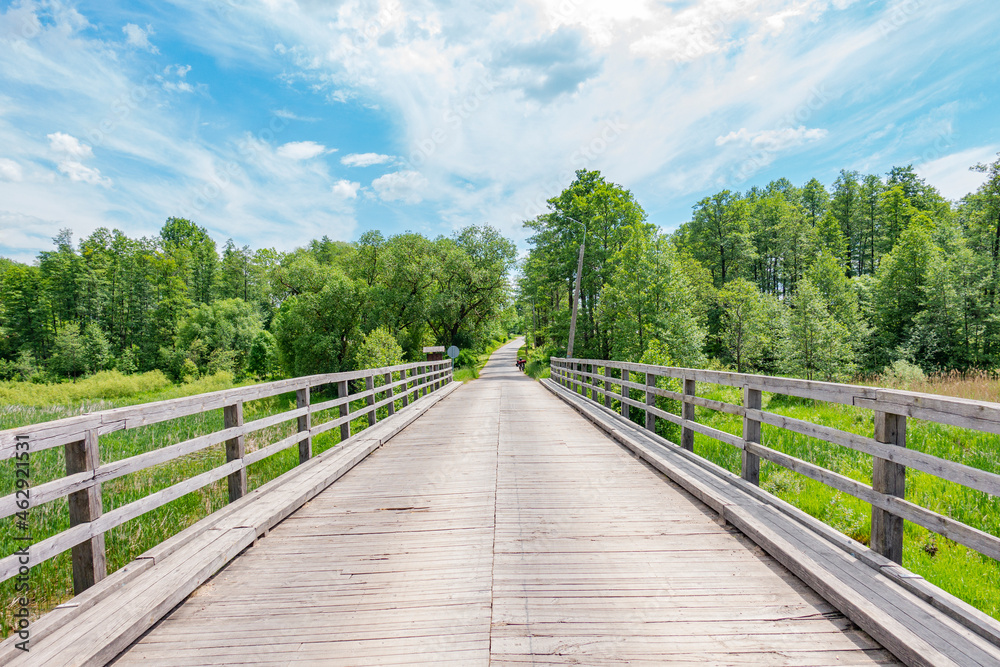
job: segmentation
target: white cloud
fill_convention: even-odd
[[[744,128],[716,138],[715,142],[716,146],[723,146],[731,143],[750,147],[756,150],[776,152],[799,146],[809,142],[818,141],[827,137],[828,131],[824,129],[808,129],[802,125],[797,128],[785,128],[774,130],[766,130],[751,132]]]
[[[392,160],[394,156],[371,153],[364,153],[362,154],[350,154],[346,155],[341,159],[341,163],[350,167],[367,167],[386,163]]]
[[[947,199],[958,200],[968,194],[976,191],[986,180],[987,174],[971,171],[969,167],[981,163],[990,164],[997,159],[1000,145],[990,145],[957,152],[925,163],[915,165],[915,170],[919,176],[938,189]]]
[[[17,182],[23,180],[23,171],[21,165],[10,159],[4,158],[0,158],[0,180]]]
[[[103,177],[98,169],[84,165],[82,161],[94,156],[90,146],[82,143],[76,138],[71,135],[59,132],[47,135],[51,150],[60,155],[58,166],[59,171],[69,177],[71,181],[83,182],[95,185],[108,186],[112,183],[110,179]]]
[[[83,182],[95,185],[107,186],[111,186],[111,180],[102,176],[98,169],[86,166],[80,162],[73,160],[63,160],[58,165],[58,169],[69,177],[73,181]]]
[[[306,160],[311,159],[328,152],[333,152],[322,145],[312,141],[301,141],[297,142],[289,142],[282,145],[276,151],[279,156],[294,160]]]
[[[429,185],[428,179],[416,171],[406,170],[407,171],[392,172],[376,179],[372,183],[372,187],[381,199],[385,201],[401,201],[405,203],[414,204],[421,202],[424,197],[424,193]]]
[[[340,179],[332,187],[332,192],[338,197],[345,199],[356,199],[360,186],[360,182],[352,182],[348,180]]]
[[[128,23],[122,28],[122,32],[126,35],[126,44],[135,48],[146,50],[154,54],[159,53],[158,49],[150,43],[148,36],[155,33],[151,26],[147,25],[145,30],[136,24]]]
[[[276,117],[288,120],[293,120],[307,122],[318,122],[321,118],[311,117],[306,117],[300,116],[293,112],[287,109],[279,109],[272,112]]]
[[[50,141],[50,147],[55,152],[64,154],[69,157],[80,159],[86,159],[93,155],[92,149],[89,145],[81,143],[78,139],[70,135],[60,132],[55,132],[46,136]]]

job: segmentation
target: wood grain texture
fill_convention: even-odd
[[[414,665],[701,663],[734,664],[895,664],[893,657],[733,529],[720,526],[699,502],[640,463],[514,367],[519,342],[499,350],[477,379],[453,393],[332,486],[272,530],[119,657],[115,665],[241,664]]]

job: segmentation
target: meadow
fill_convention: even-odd
[[[117,407],[181,397],[240,386],[229,373],[220,373],[176,386],[157,371],[138,375],[124,375],[111,371],[74,382],[45,385],[22,382],[0,382],[0,430]],[[109,573],[119,569],[150,548],[228,504],[228,481],[224,478],[109,531],[105,538]],[[154,467],[112,480],[102,485],[103,509],[107,512],[225,463],[225,444],[220,444]],[[144,427],[107,434],[100,438],[101,462],[119,460],[222,429],[222,409]],[[31,572],[32,612],[39,616],[74,596],[69,551],[34,566]],[[34,543],[69,528],[67,500],[63,498],[31,508],[28,521]],[[248,467],[248,491],[258,487],[297,465],[299,449],[292,447]],[[35,486],[65,475],[65,461],[61,447],[31,454],[31,484]],[[245,422],[295,409],[294,392],[244,403]],[[295,419],[248,435],[245,442],[248,453],[296,432]],[[0,584],[0,597],[4,610],[1,635],[7,637],[16,598],[13,579]],[[5,556],[23,545],[15,541],[14,517],[7,517],[0,538],[0,552]],[[313,438],[313,454],[325,451],[340,442],[339,429],[333,429]],[[13,461],[1,461],[0,466],[0,496],[14,492]],[[330,388],[320,387],[312,391],[315,402],[336,397]],[[333,409],[313,414],[313,425],[335,418]],[[350,423],[354,434],[368,426],[366,417],[362,413]],[[379,419],[385,418],[388,408],[379,408]],[[352,410],[361,409],[363,401],[352,403]]]
[[[1000,620],[1000,562],[907,521],[904,530],[904,566],[932,583]],[[868,546],[871,529],[871,505],[771,462],[761,460],[760,487]],[[906,500],[1000,537],[1000,498],[912,469],[907,471]],[[1000,436],[916,419],[907,419],[907,448],[1000,474]],[[764,424],[760,437],[763,445],[823,467],[866,484],[871,485],[873,456]],[[873,411],[849,406],[764,392],[763,410],[870,437],[874,432]],[[965,374],[951,373],[907,381],[894,376],[859,378],[856,383],[996,402],[1000,402],[1000,379],[991,373],[979,372]],[[732,446],[695,433],[695,453],[738,475],[741,467],[741,452]],[[742,437],[742,418],[697,406],[696,421]],[[737,405],[742,404],[742,389],[698,382],[697,395]],[[680,441],[680,427],[657,419],[657,432],[672,442]],[[677,402],[658,399],[658,407],[679,414]],[[663,388],[679,390],[661,378]],[[640,412],[633,409],[633,418],[638,420]],[[641,375],[634,375],[633,381],[642,381]],[[639,391],[632,397],[641,400]]]

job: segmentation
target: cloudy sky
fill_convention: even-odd
[[[217,241],[290,249],[321,235],[351,241],[368,229],[444,234],[468,224],[491,223],[523,244],[522,221],[545,211],[545,201],[568,185],[576,168],[594,169],[634,192],[653,222],[669,230],[686,221],[696,200],[721,189],[743,190],[783,176],[800,185],[813,176],[830,185],[841,168],[884,174],[892,165],[912,164],[948,197],[958,199],[981,182],[968,166],[993,159],[1000,148],[1000,15],[996,0],[528,0],[457,2],[422,0],[161,0],[157,2],[0,0],[0,255],[30,262],[66,226],[80,238],[100,226],[116,227],[133,236],[154,235],[168,216],[185,216],[208,228]]]

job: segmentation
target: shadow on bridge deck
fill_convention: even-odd
[[[322,664],[326,665],[449,664],[475,665],[673,663],[730,664],[895,664],[893,657],[741,534],[722,525],[699,502],[625,451],[514,366],[519,340],[497,351],[478,379],[453,393],[241,555],[120,656],[115,664]]]

